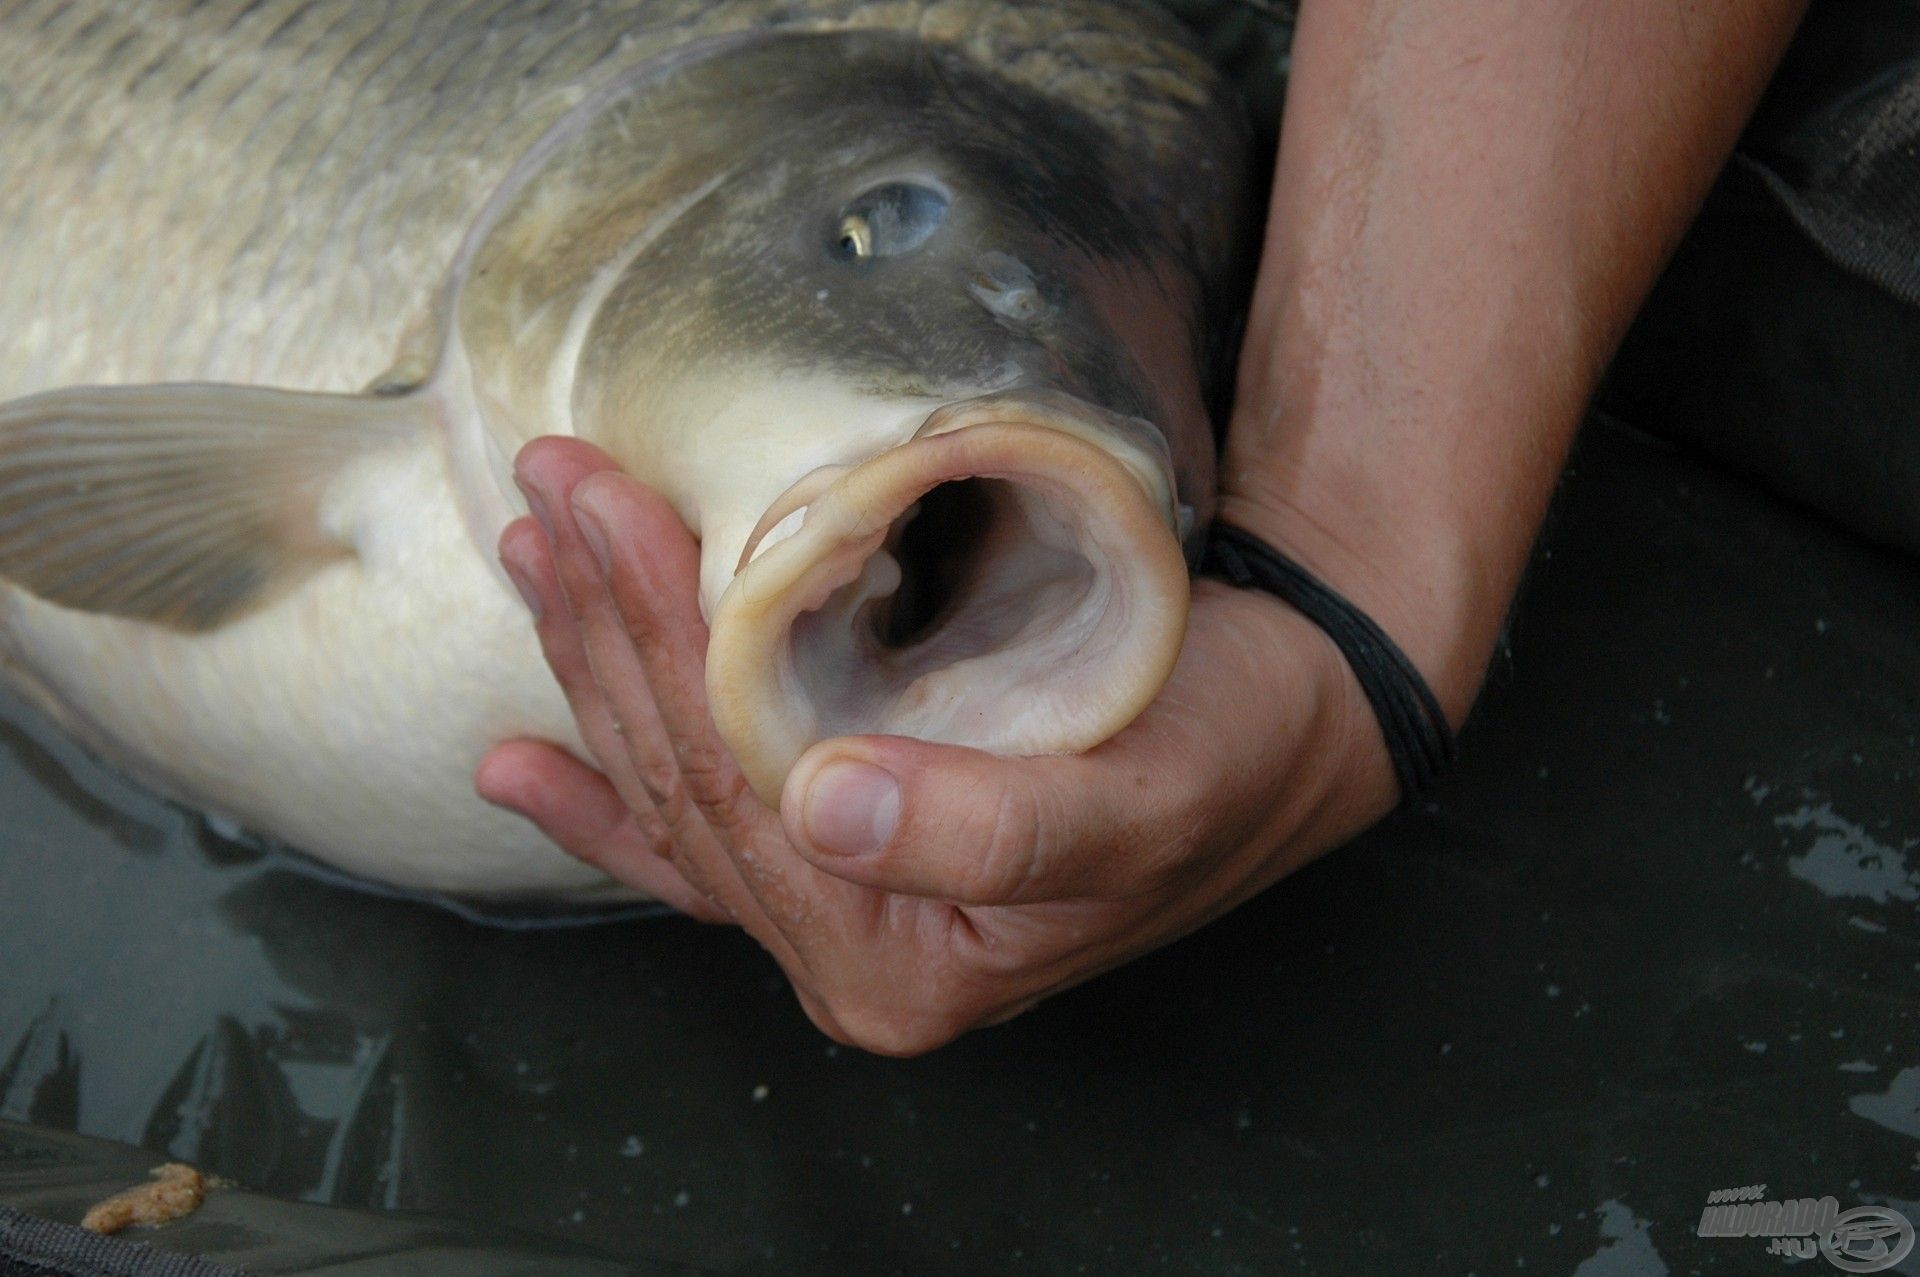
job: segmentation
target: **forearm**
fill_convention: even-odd
[[[1369,612],[1409,651],[1457,722],[1472,700],[1569,444],[1603,365],[1727,154],[1805,5],[1798,0],[1306,0],[1301,16],[1265,247],[1243,353],[1223,475],[1223,513],[1284,546]]]

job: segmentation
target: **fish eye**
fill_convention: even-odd
[[[845,259],[864,259],[900,256],[920,248],[944,220],[950,203],[947,193],[933,186],[916,182],[889,182],[866,191],[843,208],[837,226],[833,252]]]

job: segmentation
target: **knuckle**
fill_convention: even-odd
[[[955,946],[958,957],[971,979],[986,987],[1002,987],[1024,980],[1036,966],[1036,956],[1027,946],[1010,941],[1007,937],[988,931],[978,931],[970,934],[965,944]]]
[[[567,849],[577,860],[615,878],[622,866],[644,856],[670,860],[677,848],[670,833],[656,821],[644,817],[630,810],[621,820],[591,835],[575,839]]]
[[[749,791],[745,778],[723,747],[712,742],[676,742],[674,748],[678,758],[680,772],[689,787],[709,804],[730,809]]]
[[[679,813],[681,804],[685,799],[685,787],[681,768],[675,758],[649,755],[633,759],[634,772],[648,794],[660,808],[663,815],[670,823]]]
[[[734,839],[746,837],[756,818],[764,809],[745,776],[724,746],[715,743],[687,746],[676,745],[682,756],[682,773],[690,790],[713,826]]]
[[[620,591],[618,615],[621,626],[631,643],[638,649],[650,649],[660,642],[662,635],[659,620],[634,574],[617,557],[612,580],[615,588]]]
[[[861,1018],[853,1021],[841,1020],[842,1026],[852,1044],[868,1052],[890,1058],[910,1058],[926,1054],[946,1044],[958,1035],[960,1030],[938,1019],[917,1016],[908,1021],[893,1019]]]
[[[957,1008],[969,1008],[976,1023],[993,1022],[1011,994],[1046,981],[1048,969],[1058,962],[1060,933],[1051,930],[1035,931],[1026,928],[983,925],[956,909],[944,948],[953,960],[947,1002]]]
[[[678,843],[670,830],[662,823],[652,820],[637,823],[637,844],[647,855],[669,862],[673,861],[678,850]]]
[[[990,904],[1020,899],[1032,888],[1041,870],[1040,823],[1037,798],[1029,787],[1014,785],[1003,787],[985,817],[979,834],[968,841],[974,849],[960,864],[956,886],[961,903]]]
[[[883,994],[878,996],[864,993],[856,996],[829,999],[827,1010],[846,1042],[872,1053],[899,1059],[925,1054],[953,1040],[971,1024],[955,1007],[918,1004]]]

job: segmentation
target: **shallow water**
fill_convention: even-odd
[[[893,1063],[834,1048],[809,1028],[762,953],[735,934],[669,919],[518,933],[312,879],[117,781],[16,710],[0,733],[0,1116],[147,1145],[271,1192],[312,1201],[419,1209],[535,1231],[605,1251],[741,1273],[1546,1271],[1609,1274],[1760,1271],[1765,1242],[1692,1235],[1709,1191],[1763,1182],[1774,1195],[1920,1203],[1920,570],[1614,429],[1590,433],[1456,774],[1436,796],[1196,937],[924,1060]]]

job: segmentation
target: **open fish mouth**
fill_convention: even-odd
[[[848,734],[892,734],[1016,755],[1080,753],[1115,735],[1153,699],[1170,674],[1184,636],[1189,588],[1165,446],[1155,428],[1056,392],[987,395],[940,408],[907,441],[853,466],[815,470],[775,502],[747,542],[738,572],[714,611],[707,670],[709,701],[716,724],[760,798],[776,804],[787,773],[807,747],[821,739]]]

